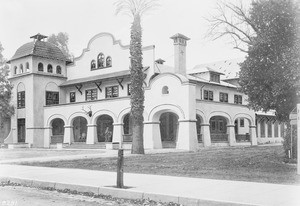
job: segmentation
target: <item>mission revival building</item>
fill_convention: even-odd
[[[12,103],[15,107],[15,114],[11,118],[9,132],[3,142],[7,144],[22,144],[26,143],[34,147],[43,147],[47,148],[56,143],[101,144],[118,143],[130,148],[132,133],[130,111],[130,62],[129,45],[125,46],[110,33],[101,33],[96,35],[90,40],[80,56],[70,61],[58,47],[45,41],[46,36],[39,34],[31,37],[32,41],[21,46],[9,61],[10,67],[10,81],[13,85],[12,98]],[[186,48],[189,38],[179,33],[171,37],[174,45],[174,67],[165,65],[164,60],[155,58],[155,45],[143,47],[143,63],[145,100],[144,117],[144,144],[145,148],[157,149],[162,148],[174,148],[194,151],[201,147],[218,146],[255,145],[259,143],[276,142],[282,142],[284,125],[277,121],[274,114],[270,113],[255,112],[247,107],[247,96],[238,90],[238,73],[239,67],[236,61],[225,61],[204,65],[198,65],[191,69],[186,69]]]

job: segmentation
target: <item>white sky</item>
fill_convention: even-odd
[[[38,33],[49,35],[53,33],[66,32],[69,34],[69,49],[75,56],[79,56],[84,48],[86,48],[88,41],[95,35],[102,32],[108,32],[113,34],[116,39],[120,39],[123,45],[129,44],[131,20],[129,17],[122,15],[115,16],[114,0],[0,0],[0,21],[1,25],[0,40],[4,49],[4,56],[8,59],[12,57],[18,47],[30,41],[29,37]],[[187,65],[189,69],[199,64],[222,60],[244,57],[244,53],[233,49],[229,41],[222,39],[214,41],[205,37],[208,23],[203,17],[208,17],[214,10],[217,0],[161,0],[161,6],[157,9],[153,11],[144,18],[142,23],[143,29],[143,46],[152,45],[156,45],[156,59],[161,58],[165,60],[167,65],[173,65],[173,45],[172,41],[169,37],[177,33],[181,33],[192,39],[188,42],[187,51]]]

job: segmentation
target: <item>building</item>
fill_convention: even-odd
[[[82,142],[88,144],[119,142],[130,147],[132,130],[130,114],[130,93],[129,46],[124,46],[109,33],[100,33],[92,38],[80,56],[74,59],[73,62],[69,61],[57,47],[45,41],[45,36],[38,34],[32,37],[33,41],[23,45],[19,48],[9,62],[11,66],[11,74],[10,81],[14,86],[12,103],[17,106],[16,113],[11,119],[11,130],[4,143],[26,143],[31,144],[35,147],[48,147],[52,143],[69,143]],[[256,145],[260,143],[281,141],[282,128],[273,115],[262,113],[256,113],[247,107],[247,97],[238,91],[238,77],[227,74],[236,74],[231,68],[230,61],[221,62],[210,65],[199,65],[189,71],[186,67],[186,48],[189,38],[181,34],[176,34],[171,37],[174,45],[174,67],[167,66],[162,59],[155,60],[155,46],[149,46],[143,47],[143,61],[145,77],[144,83],[145,95],[144,126],[144,148],[159,148],[172,147],[194,151],[200,147],[227,145]],[[219,68],[220,63],[225,64]]]

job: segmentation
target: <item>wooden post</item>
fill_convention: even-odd
[[[300,105],[298,102],[297,107],[297,174],[300,175]]]
[[[124,186],[123,179],[123,175],[124,171],[123,173],[124,160],[123,156],[124,152],[123,152],[124,150],[123,149],[119,149],[118,152],[117,168],[117,188],[123,188]]]

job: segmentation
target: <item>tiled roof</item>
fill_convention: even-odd
[[[69,80],[65,82],[60,85],[62,87],[66,86],[70,86],[78,84],[85,83],[93,82],[101,80],[115,79],[115,78],[127,76],[130,77],[130,70],[127,70],[123,71],[112,73],[97,75],[89,77],[81,78],[77,79]]]
[[[237,58],[239,59],[234,59],[230,60],[220,61],[207,64],[203,64],[195,66],[192,70],[190,70],[186,71],[190,74],[197,73],[197,70],[200,68],[208,68],[215,71],[225,74],[221,76],[221,79],[229,79],[238,78],[240,69],[239,63],[243,62],[244,59],[242,58]]]
[[[66,61],[69,61],[65,55],[63,53],[58,47],[51,43],[37,40],[30,42],[23,45],[19,48],[17,50],[13,57],[10,60],[10,61],[21,58],[27,56],[34,56],[51,59]]]

